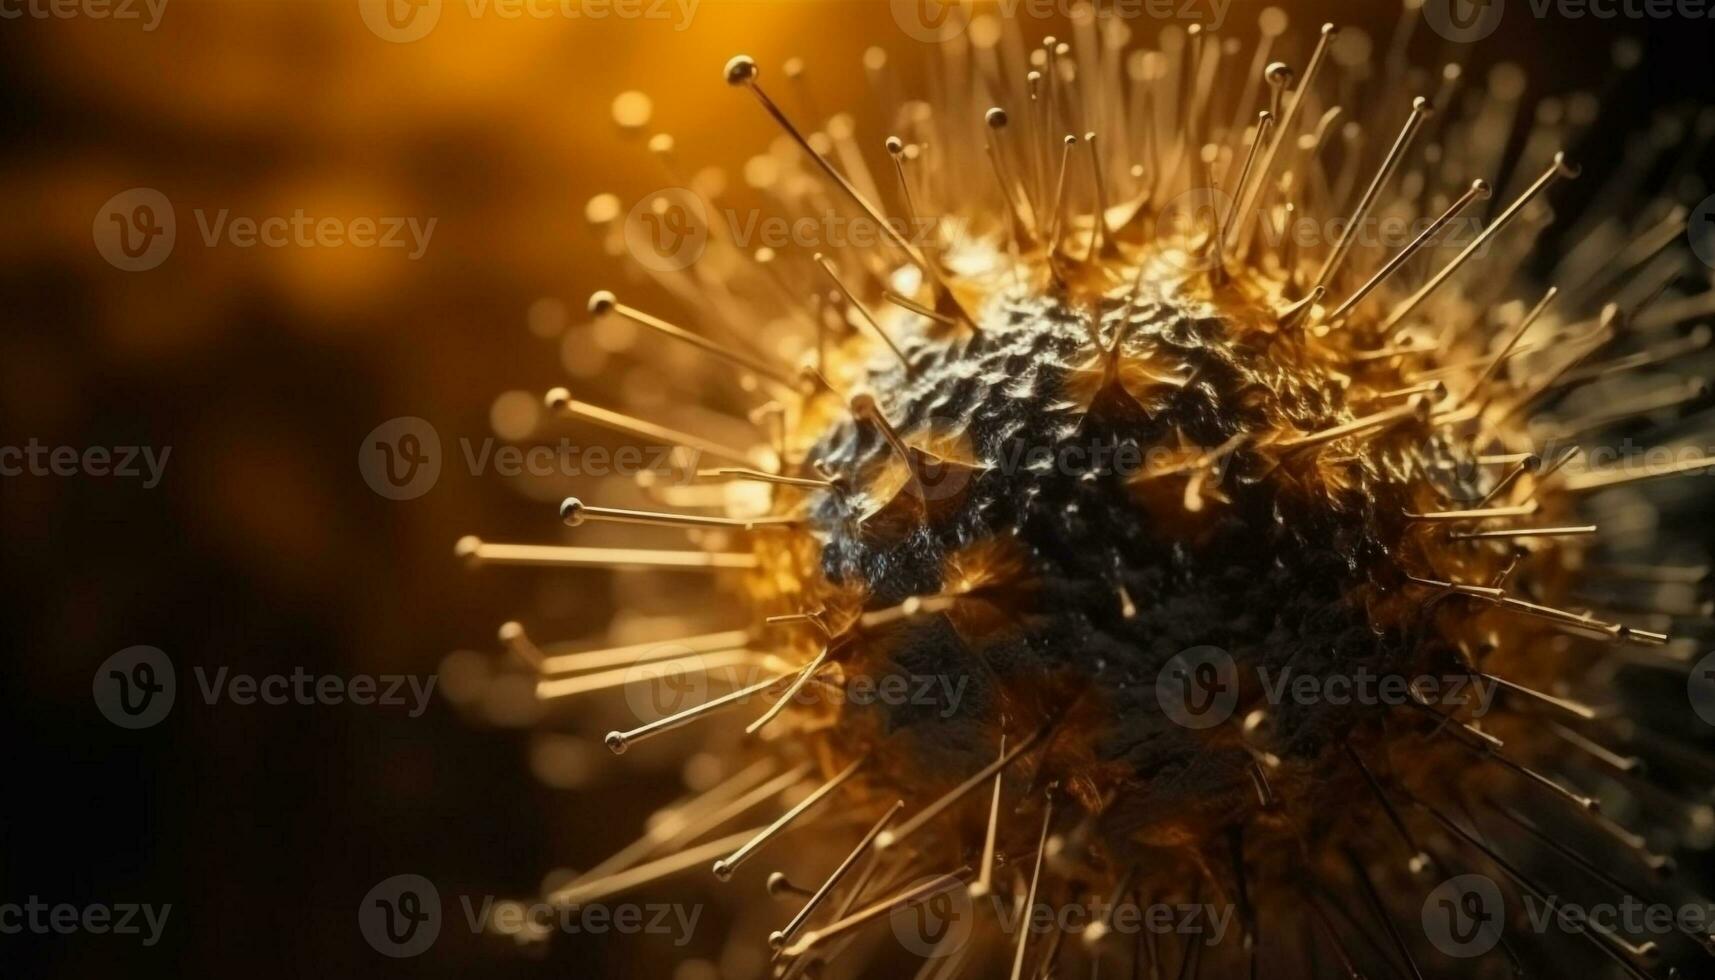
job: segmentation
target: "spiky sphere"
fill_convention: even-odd
[[[1507,128],[1481,98],[1469,114],[1389,86],[1344,112],[1368,130],[1400,132],[1370,155],[1349,144],[1333,182],[1322,153],[1337,113],[1316,83],[1336,39],[1331,27],[1312,38],[1302,75],[1272,63],[1257,82],[1275,89],[1271,111],[1230,126],[1239,96],[1210,87],[1202,59],[1219,56],[1179,35],[1127,62],[1129,87],[1080,69],[1051,38],[1029,80],[913,104],[885,145],[912,214],[934,207],[958,218],[913,241],[891,224],[875,247],[818,253],[787,281],[774,254],[744,255],[716,238],[686,280],[732,301],[725,279],[765,265],[801,334],[780,351],[737,328],[718,342],[596,294],[593,316],[624,316],[740,369],[748,391],[773,397],[768,444],[734,451],[572,399],[563,389],[549,406],[566,417],[727,455],[734,492],[718,514],[625,511],[566,501],[566,521],[687,524],[712,529],[703,558],[673,560],[727,569],[748,610],[743,640],[774,670],[728,697],[608,738],[614,750],[746,703],[761,707],[750,752],[808,761],[821,773],[804,804],[714,865],[721,879],[816,815],[836,838],[828,887],[775,941],[774,972],[856,963],[861,903],[926,896],[911,879],[949,874],[940,890],[1056,903],[1226,901],[1238,913],[1237,940],[1199,948],[1183,935],[1172,951],[1111,943],[1111,922],[1073,942],[980,923],[950,951],[957,976],[1085,971],[1104,960],[1183,975],[1252,975],[1271,956],[1305,974],[1504,974],[1512,964],[1601,963],[1639,976],[1709,937],[1682,929],[1647,945],[1591,930],[1473,958],[1432,934],[1436,889],[1463,873],[1483,873],[1516,897],[1543,894],[1572,868],[1653,880],[1672,867],[1661,847],[1692,843],[1684,821],[1709,818],[1708,806],[1682,801],[1679,834],[1629,830],[1649,789],[1630,760],[1654,745],[1680,776],[1700,767],[1628,708],[1627,691],[1605,685],[1623,663],[1673,664],[1672,612],[1631,619],[1595,566],[1628,554],[1642,582],[1655,544],[1637,534],[1603,554],[1580,502],[1592,491],[1621,488],[1622,512],[1656,513],[1634,486],[1708,465],[1701,455],[1643,471],[1590,469],[1577,460],[1577,439],[1624,422],[1628,413],[1565,421],[1568,390],[1701,349],[1708,333],[1649,308],[1671,284],[1653,258],[1557,291],[1522,276],[1552,188],[1579,175],[1546,140],[1531,139],[1508,170],[1510,190],[1456,248],[1434,235],[1483,212]],[[735,57],[725,79],[751,92],[795,143],[801,169],[769,188],[785,208],[883,219],[848,120],[806,137],[763,89],[755,60]],[[1348,216],[1347,229],[1302,241],[1294,221],[1309,210]],[[1383,247],[1359,231],[1391,217],[1424,236]],[[595,560],[580,552],[465,552],[553,565]],[[576,882],[553,897],[573,905],[608,895],[611,879]],[[1684,222],[1658,199],[1640,205],[1653,222]],[[1495,913],[1500,931],[1519,928],[1516,910]],[[1679,411],[1701,394],[1648,404]]]

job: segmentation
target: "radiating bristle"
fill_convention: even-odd
[[[552,417],[716,460],[656,511],[563,500],[563,523],[645,525],[692,534],[687,551],[459,542],[472,563],[712,572],[752,627],[719,614],[678,643],[545,651],[510,622],[501,634],[549,699],[628,686],[639,665],[700,678],[752,669],[731,691],[607,736],[612,750],[752,704],[743,724],[723,719],[742,757],[781,760],[735,777],[553,899],[577,905],[711,860],[723,881],[783,835],[826,857],[815,874],[775,872],[769,893],[805,902],[768,940],[778,978],[834,967],[869,976],[860,929],[955,892],[985,924],[923,954],[923,977],[1216,976],[1478,976],[1539,959],[1518,917],[1497,916],[1491,947],[1471,956],[1432,935],[1438,886],[1478,876],[1509,898],[1554,903],[1569,869],[1613,892],[1635,863],[1660,878],[1672,847],[1709,842],[1707,797],[1715,770],[1627,671],[1672,671],[1677,684],[1709,634],[1709,570],[1671,523],[1692,492],[1652,481],[1715,472],[1706,447],[1710,390],[1706,374],[1715,301],[1679,251],[1690,209],[1671,199],[1715,135],[1715,113],[1704,112],[1664,194],[1648,191],[1672,132],[1630,151],[1554,262],[1534,261],[1576,168],[1567,154],[1595,121],[1595,90],[1529,103],[1521,68],[1411,64],[1436,0],[1407,0],[1391,37],[1324,27],[1293,37],[1284,10],[1265,8],[1250,35],[1168,25],[1154,35],[1104,9],[1077,4],[1066,35],[1031,43],[1018,21],[986,10],[932,50],[928,99],[906,103],[884,50],[867,49],[861,66],[887,114],[880,135],[818,107],[803,60],[787,62],[788,98],[776,103],[748,55],[724,69],[781,130],[752,184],[788,215],[872,222],[873,242],[753,250],[710,228],[704,269],[659,278],[694,311],[656,317],[597,292],[589,306],[693,350],[700,407],[668,400],[603,407],[550,391]],[[1217,895],[1235,916],[1230,937],[1117,937],[1122,902],[1202,903]],[[1679,935],[1646,939],[1594,924],[1575,937],[1634,978],[1688,962]],[[1393,701],[1291,700],[1269,678],[1325,682],[1366,670],[1405,684]],[[862,704],[863,687],[908,674],[969,684],[947,703]],[[1081,938],[1005,924],[1044,903],[1106,903]],[[1232,702],[1207,726],[1177,710],[1174,695],[1199,686]],[[696,839],[764,802],[780,814],[757,829],[703,845]],[[1660,422],[1671,443],[1630,457],[1608,451]]]

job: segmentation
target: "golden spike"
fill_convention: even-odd
[[[969,894],[974,899],[982,898],[991,891],[1004,774],[1004,770],[997,770],[994,779],[994,784],[981,863],[978,878],[969,886]],[[1006,754],[1006,737],[1003,732],[1000,739],[999,757],[1004,759]]]
[[[1339,439],[1371,432],[1409,419],[1426,417],[1430,407],[1429,400],[1421,395],[1411,397],[1407,404],[1353,420],[1326,430],[1278,441],[1274,446],[1289,452],[1319,446]]]
[[[852,183],[815,150],[790,119],[758,85],[759,69],[754,60],[747,55],[737,55],[726,64],[724,75],[729,85],[747,87],[765,110],[786,133],[812,160],[833,183],[840,188],[929,279],[935,286],[938,296],[947,300],[967,323],[972,322],[956,301],[941,276],[940,270],[901,234],[877,207],[862,195]]]
[[[1480,506],[1485,506],[1502,494],[1526,473],[1538,473],[1542,466],[1541,457],[1527,452],[1516,463],[1510,471],[1498,481],[1478,502]]]
[[[868,761],[866,756],[854,761],[844,770],[823,784],[801,801],[726,857],[716,861],[712,869],[715,876],[722,881],[730,880],[734,871],[765,845],[780,834],[794,821],[831,794],[853,776]]]
[[[1583,720],[1592,721],[1598,717],[1598,712],[1593,708],[1582,703],[1549,695],[1545,693],[1491,674],[1478,672],[1476,676],[1486,679],[1509,690],[1569,713]]]
[[[1598,525],[1576,526],[1536,528],[1515,528],[1453,533],[1449,535],[1451,540],[1496,540],[1522,538],[1581,536],[1596,534]]]
[[[1708,326],[1699,326],[1686,336],[1676,340],[1659,344],[1605,363],[1593,365],[1566,373],[1559,381],[1562,386],[1585,382],[1612,375],[1668,362],[1703,349],[1710,344],[1712,333]]]
[[[847,874],[885,826],[895,818],[905,805],[904,800],[899,800],[876,822],[841,863],[835,869],[784,928],[770,934],[768,941],[771,947],[778,950],[798,933],[808,919]]]
[[[681,656],[687,653],[711,653],[742,649],[752,638],[747,630],[732,630],[609,648],[573,652],[542,658],[538,671],[549,676],[635,664]]]
[[[861,393],[851,398],[850,407],[854,418],[874,424],[890,447],[914,475],[916,469],[908,447],[882,411],[873,396],[867,393]]]
[[[808,898],[813,893],[808,889],[794,883],[782,872],[776,871],[769,874],[765,884],[765,889],[771,897],[778,898],[785,896],[796,896],[802,898]]]
[[[1067,178],[1071,148],[1077,143],[1077,136],[1068,133],[1063,139],[1063,150],[1059,168],[1049,231],[1047,236],[1046,245],[1050,261],[1059,244],[1063,229]]]
[[[1460,405],[1468,400],[1478,391],[1485,387],[1499,369],[1502,363],[1513,353],[1514,349],[1533,323],[1538,319],[1557,295],[1559,291],[1558,287],[1551,287],[1537,304],[1517,324],[1500,350],[1487,364],[1476,380],[1461,398]]]
[[[1639,772],[1644,766],[1643,760],[1636,756],[1623,756],[1604,745],[1558,722],[1549,721],[1547,728],[1557,736],[1607,765],[1622,773],[1630,774]]]
[[[1282,331],[1293,330],[1306,323],[1326,294],[1326,287],[1317,286],[1305,297],[1289,306],[1279,314],[1278,325]]]
[[[1135,862],[1128,865],[1116,883],[1109,899],[1106,913],[1095,920],[1085,929],[1082,938],[1084,945],[1092,950],[1098,947],[1102,940],[1114,931],[1114,919],[1139,875],[1139,866]],[[1257,767],[1253,763],[1253,772]]]
[[[1436,234],[1474,201],[1485,200],[1491,196],[1492,190],[1487,182],[1479,179],[1472,182],[1467,191],[1410,243],[1394,256],[1363,285],[1329,315],[1329,322],[1338,322],[1383,282],[1396,272]]]
[[[1032,209],[1027,221],[1026,210],[1030,203],[1029,194],[1023,185],[1015,182],[1007,162],[1007,147],[1002,144],[1003,134],[1009,124],[1009,116],[1001,107],[991,107],[985,114],[985,124],[995,135],[989,145],[991,160],[1009,210],[1020,229],[1025,229],[1034,239],[1040,232],[1035,226],[1035,215]]]
[[[559,907],[574,907],[602,900],[700,865],[754,835],[755,830],[746,830],[608,877],[588,882],[577,882],[548,896],[549,903]]]
[[[544,405],[557,417],[581,419],[635,437],[671,445],[675,445],[741,465],[749,465],[753,462],[747,452],[617,412],[573,399],[569,390],[563,387],[557,387],[547,392]]]
[[[1412,521],[1425,522],[1449,522],[1476,521],[1501,518],[1535,515],[1540,506],[1537,502],[1532,501],[1525,504],[1513,506],[1417,513],[1407,512],[1404,516]]]
[[[1258,21],[1259,41],[1248,70],[1244,74],[1245,86],[1235,105],[1235,112],[1230,128],[1234,132],[1242,129],[1247,108],[1254,104],[1267,67],[1273,46],[1287,28],[1287,16],[1280,8],[1271,6],[1262,10]]]
[[[1496,454],[1480,455],[1476,457],[1476,462],[1480,465],[1498,465],[1517,464],[1535,459],[1540,464],[1540,456],[1532,452],[1523,452]]]
[[[541,650],[528,636],[523,625],[516,621],[509,621],[502,624],[498,631],[499,640],[519,659],[539,673],[544,672],[547,659]]]
[[[745,370],[789,388],[795,388],[795,382],[781,369],[767,365],[745,354],[725,348],[711,340],[619,302],[611,291],[596,291],[589,300],[588,309],[592,316],[601,317],[611,312],[672,339],[685,343]]]
[[[704,792],[656,811],[648,821],[644,835],[576,877],[567,887],[574,887],[626,869],[658,850],[679,841],[693,839],[709,828],[718,826],[737,813],[727,813],[723,805],[770,775],[774,767],[773,759],[761,759]]]
[[[767,517],[748,519],[716,517],[612,508],[586,505],[577,497],[566,497],[560,505],[560,518],[567,527],[578,527],[588,521],[685,528],[730,528],[752,531],[764,528],[794,526],[801,523],[798,519],[785,517]]]
[[[835,482],[827,479],[806,477],[790,477],[778,474],[772,474],[753,469],[726,467],[699,471],[698,478],[728,478],[736,480],[759,482],[805,489],[819,489],[838,490]]]
[[[1392,332],[1432,293],[1462,267],[1464,263],[1510,223],[1531,201],[1558,178],[1576,179],[1580,170],[1566,163],[1564,153],[1556,153],[1549,168],[1492,222],[1479,233],[1468,246],[1397,309],[1382,326],[1383,332]]]
[[[726,569],[752,569],[758,566],[755,556],[750,554],[697,551],[676,551],[644,549],[576,547],[487,543],[475,536],[465,536],[455,545],[455,554],[477,566],[485,564],[572,568],[657,569],[696,571],[716,571]]]
[[[908,218],[914,230],[922,227],[916,207],[911,194],[908,177],[905,170],[903,157],[906,149],[904,142],[898,136],[888,136],[884,145],[894,166],[900,186]]]
[[[957,323],[956,319],[949,317],[906,297],[900,295],[889,289],[884,289],[883,295],[884,299],[896,306],[929,319],[948,325],[953,325]]]
[[[692,819],[683,820],[677,828],[669,827],[668,843],[693,839],[711,829],[722,826],[734,818],[775,797],[785,793],[808,776],[814,766],[811,762],[804,762],[785,772],[777,774],[763,782],[746,789],[741,783],[734,792],[741,794],[729,799],[725,793],[694,815]]]
[[[1240,241],[1245,241],[1245,232],[1261,191],[1268,183],[1268,178],[1282,143],[1294,137],[1297,117],[1304,104],[1307,91],[1314,81],[1332,43],[1338,32],[1334,24],[1328,23],[1321,28],[1320,37],[1302,78],[1294,90],[1292,99],[1281,112],[1275,138],[1269,145],[1263,156],[1259,167],[1256,188],[1248,193],[1238,203],[1241,213],[1246,216],[1240,226]],[[1269,69],[1270,81],[1281,74],[1272,64]],[[1290,78],[1290,69],[1286,70],[1285,77]]]
[[[555,679],[544,678],[537,681],[535,692],[538,700],[549,700],[586,694],[621,687],[643,678],[635,666]],[[694,654],[677,658],[650,661],[649,666],[665,671],[681,672],[703,672],[749,664],[765,664],[780,659],[772,654],[742,649],[704,654]]]
[[[1369,401],[1389,400],[1421,394],[1431,398],[1436,403],[1445,398],[1447,391],[1445,384],[1439,381],[1431,380],[1405,387],[1381,392],[1369,397]]]
[[[1500,587],[1485,587],[1447,581],[1423,578],[1408,573],[1406,577],[1410,583],[1438,589],[1443,591],[1493,600],[1499,598],[1505,593]]]
[[[802,668],[784,693],[756,720],[745,728],[746,735],[753,734],[778,716],[826,662],[831,651],[825,645],[821,652]],[[819,619],[812,618],[809,621],[822,625]],[[827,627],[822,626],[824,633]]]
[[[914,816],[896,831],[887,831],[876,840],[876,849],[884,851],[910,836],[962,798],[977,786],[1000,773],[1021,755],[1033,748],[1051,731],[1050,725],[1044,725],[1013,749],[983,768]]]
[[[821,253],[815,253],[814,259],[871,329],[883,342],[899,361],[908,377],[912,375],[912,366],[906,356],[842,280],[830,261]]]
[[[790,614],[771,615],[764,618],[764,623],[768,625],[781,625],[807,623],[815,627],[822,633],[824,637],[831,638],[832,634],[820,613],[792,613]]]
[[[791,671],[739,690],[686,710],[627,731],[612,731],[605,737],[605,744],[616,755],[624,753],[634,742],[681,727],[705,716],[735,705],[772,687],[794,675]]]
[[[961,885],[961,876],[969,872],[967,867],[929,880],[896,895],[882,899],[860,911],[846,916],[823,928],[806,933],[795,943],[783,950],[781,954],[788,958],[798,958],[817,946],[898,909],[912,907],[937,895],[951,891]]]
[[[1084,260],[1087,264],[1092,261],[1098,253],[1106,248],[1109,231],[1107,224],[1108,197],[1107,186],[1097,141],[1097,133],[1090,131],[1085,133],[1084,140],[1090,151],[1096,197],[1096,206],[1094,226],[1091,241]]]
[[[1239,213],[1240,202],[1243,198],[1261,146],[1266,142],[1271,131],[1274,117],[1269,111],[1263,110],[1258,114],[1254,137],[1238,177],[1233,197],[1233,203],[1220,227],[1217,240],[1224,252],[1233,246],[1228,240],[1231,236],[1233,224]]]
[[[1025,927],[1020,929],[1010,980],[1021,980],[1027,946],[1032,929],[1027,926],[1034,916],[1034,911],[1053,813],[1053,791],[1051,787],[1044,801],[1042,827],[1031,880],[1022,914]]]
[[[1566,477],[1564,485],[1568,491],[1579,492],[1606,489],[1627,484],[1696,472],[1715,466],[1715,458],[1700,454],[1658,467],[1637,467],[1625,466],[1598,470],[1592,469]]]
[[[1348,224],[1343,228],[1339,239],[1324,263],[1315,281],[1315,285],[1327,285],[1339,265],[1347,255],[1357,234],[1359,226],[1366,218],[1384,186],[1391,178],[1403,159],[1407,149],[1426,119],[1434,113],[1427,99],[1418,96],[1413,102],[1411,113],[1372,181],[1359,201]]]

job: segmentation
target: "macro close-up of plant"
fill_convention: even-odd
[[[15,719],[33,750],[22,780],[55,801],[20,828],[0,909],[0,961],[30,976],[259,974],[743,978],[1715,977],[1715,527],[1708,481],[1715,472],[1715,9],[1694,0],[1407,0],[1390,4],[1004,0],[374,0],[249,4],[161,0],[159,5],[17,4],[19,136],[4,187],[23,218],[3,397],[24,428],[0,449],[24,675]]]

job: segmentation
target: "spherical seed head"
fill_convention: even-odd
[[[624,734],[617,731],[609,732],[604,741],[605,745],[613,754],[618,755],[624,754],[628,747],[628,742]]]
[[[476,536],[468,535],[458,539],[455,545],[455,556],[461,559],[470,560],[476,559],[482,545],[481,539]]]
[[[725,67],[724,76],[729,85],[738,85],[750,83],[758,77],[759,69],[754,59],[747,55],[738,55],[729,60]]]
[[[838,480],[838,489],[769,490],[804,525],[747,538],[760,569],[743,583],[759,617],[816,609],[842,645],[829,685],[931,675],[960,694],[949,702],[791,704],[771,743],[825,762],[873,757],[865,791],[840,800],[857,808],[898,795],[918,808],[993,761],[996,747],[1053,722],[1052,750],[1028,753],[999,780],[1006,789],[1035,779],[1067,786],[1059,830],[1100,812],[1095,870],[1079,861],[1077,834],[1052,833],[1047,851],[1100,894],[1102,869],[1125,867],[1129,848],[1190,855],[1178,869],[1149,862],[1154,883],[1175,887],[1231,860],[1233,840],[1244,840],[1235,875],[1267,920],[1297,902],[1291,856],[1309,851],[1336,864],[1350,851],[1396,884],[1403,852],[1373,798],[1405,789],[1441,800],[1486,799],[1512,775],[1465,750],[1454,724],[1433,728],[1416,709],[1311,700],[1260,707],[1253,676],[1347,676],[1355,666],[1386,676],[1469,677],[1472,665],[1548,691],[1570,681],[1561,623],[1523,626],[1505,610],[1422,584],[1508,582],[1509,595],[1574,596],[1579,545],[1448,542],[1445,525],[1419,526],[1405,516],[1538,497],[1539,524],[1572,524],[1561,484],[1527,479],[1495,489],[1512,467],[1476,463],[1477,453],[1517,455],[1530,434],[1510,411],[1520,377],[1553,352],[1511,362],[1488,391],[1458,367],[1494,354],[1484,311],[1503,283],[1481,283],[1477,265],[1450,279],[1399,332],[1381,321],[1422,279],[1402,274],[1328,324],[1319,303],[1346,299],[1386,256],[1359,251],[1306,297],[1321,257],[1282,251],[1266,232],[1227,253],[1217,271],[1196,265],[1205,248],[1149,227],[1149,219],[1094,216],[1077,172],[1050,244],[1030,221],[1014,242],[997,232],[967,267],[889,268],[843,281],[912,357],[909,377],[863,331],[835,330],[803,373],[806,411],[786,420],[787,474]],[[1212,663],[1174,661],[1194,650],[1218,650],[1242,681],[1231,716],[1204,730],[1177,718],[1162,696]],[[981,843],[980,789],[915,838],[970,855]],[[973,324],[907,315],[889,306],[877,283],[924,282],[910,298],[945,313],[942,276]],[[1010,791],[999,820],[999,854],[1031,854],[1037,825]],[[1260,194],[1258,228],[1321,215],[1315,196]],[[1492,721],[1520,760],[1543,747],[1540,717]],[[1416,200],[1378,200],[1376,211],[1423,209],[1460,193],[1428,168]],[[1158,185],[1170,172],[1160,154],[1130,167],[1140,186]],[[1253,179],[1315,173],[1321,162],[1294,158]],[[1290,66],[1272,64],[1265,104],[1296,82]],[[1545,337],[1590,320],[1587,309],[1543,321]],[[733,85],[755,81],[755,62],[739,57],[726,70]],[[808,662],[822,641],[807,631],[787,662]],[[988,194],[975,227],[1008,228]],[[1382,760],[1373,791],[1349,755]],[[1100,131],[1115,146],[1140,146],[1118,123]],[[845,121],[809,138],[819,147],[851,130]],[[964,467],[953,480],[930,473],[929,459]],[[1263,12],[1265,34],[1285,28],[1283,12]],[[889,138],[888,152],[909,157],[917,148]],[[1012,874],[1000,873],[993,887],[1012,898]],[[816,287],[841,309],[847,301],[823,282]],[[997,107],[984,120],[998,130],[1007,118]],[[897,846],[890,830],[873,847]]]
[[[544,405],[551,412],[557,413],[565,409],[573,400],[571,392],[566,387],[554,387],[547,391],[544,397]]]
[[[586,516],[584,503],[576,497],[568,497],[563,500],[559,511],[562,522],[569,527],[579,527],[584,521]]]
[[[515,621],[509,621],[502,624],[498,631],[498,638],[503,643],[510,644],[523,637],[525,633],[523,625]]]
[[[1006,111],[999,107],[991,107],[985,114],[985,122],[992,129],[1001,129],[1007,126],[1009,120]]]
[[[711,868],[712,872],[717,879],[723,882],[730,881],[733,875],[734,869],[724,858],[716,861]]]
[[[588,302],[588,310],[591,315],[598,316],[604,315],[613,309],[617,302],[615,295],[611,291],[601,290],[592,294]]]

